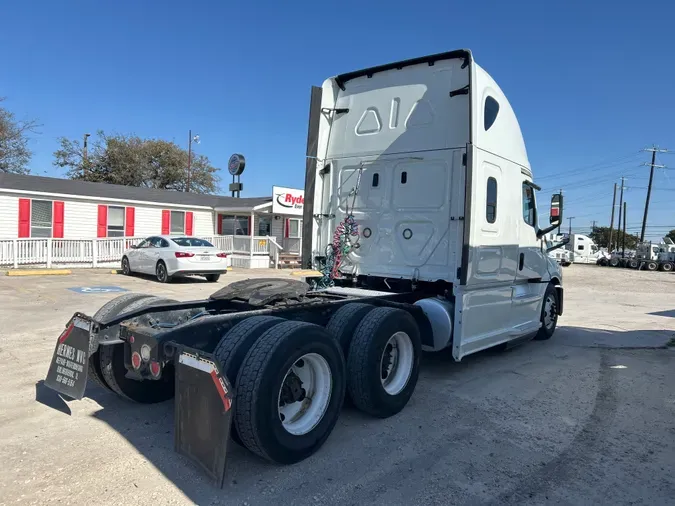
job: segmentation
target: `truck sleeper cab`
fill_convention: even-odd
[[[544,296],[549,285],[557,287],[558,306],[562,304],[561,269],[548,255],[542,236],[556,227],[540,230],[532,174],[518,121],[506,97],[494,80],[473,61],[470,51],[460,50],[344,74],[325,81],[315,95],[318,135],[308,143],[317,149],[309,154],[317,164],[308,168],[304,238],[311,238],[311,251],[306,251],[315,268],[323,269],[335,242],[334,231],[348,218],[359,229],[349,253],[340,259],[338,283],[383,287],[394,283],[419,286],[433,284],[445,298],[447,314],[441,319],[452,322],[451,331],[435,336],[426,349],[438,350],[451,345],[456,361],[466,355],[538,331]],[[561,196],[555,196],[556,211],[562,210]]]
[[[250,279],[229,284],[205,300],[179,302],[137,293],[125,294],[105,304],[92,318],[76,312],[58,338],[45,385],[78,400],[84,395],[88,378],[124,398],[141,403],[161,402],[175,396],[175,450],[196,462],[222,487],[229,439],[265,459],[282,464],[297,462],[316,452],[332,432],[346,395],[363,412],[384,419],[403,410],[416,388],[422,347],[433,352],[450,347],[456,361],[479,350],[523,338],[549,339],[564,305],[560,269],[548,252],[562,245],[546,245],[543,239],[562,219],[562,196],[553,195],[548,229],[539,228],[534,184],[516,117],[497,84],[473,61],[470,51],[460,50],[339,75],[312,89],[306,179],[303,260],[322,272],[303,281],[286,279]]]

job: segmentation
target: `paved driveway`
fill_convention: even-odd
[[[531,342],[504,353],[484,352],[455,364],[447,353],[425,356],[417,390],[403,413],[386,420],[375,420],[346,407],[327,445],[311,458],[294,466],[271,466],[233,444],[228,461],[225,490],[214,489],[198,470],[172,451],[173,403],[151,406],[131,405],[91,384],[83,401],[63,403],[39,383],[46,373],[56,337],[71,314],[77,310],[91,314],[116,293],[77,293],[67,288],[86,286],[115,286],[184,300],[205,297],[227,282],[250,274],[230,272],[216,285],[200,281],[162,285],[150,280],[87,271],[66,277],[24,278],[0,277],[0,462],[0,504],[252,504],[378,504],[387,505],[474,504],[675,504],[675,416],[675,353],[663,345],[675,335],[675,274],[639,272],[590,266],[573,266],[565,269],[566,312],[552,341]]]

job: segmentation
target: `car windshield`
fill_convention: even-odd
[[[213,245],[207,241],[202,239],[189,237],[180,237],[170,239],[179,246],[184,247],[213,247]]]

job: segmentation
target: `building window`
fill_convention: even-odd
[[[266,216],[260,216],[257,220],[257,232],[259,236],[271,236],[271,219]]]
[[[170,224],[170,234],[185,234],[185,213],[181,211],[171,211]]]
[[[497,203],[497,182],[495,178],[489,177],[487,181],[486,209],[486,219],[488,223],[495,223],[496,219]]]
[[[31,211],[31,237],[42,238],[48,238],[52,237],[52,201],[36,200],[32,200]]]
[[[523,217],[525,222],[530,226],[534,226],[535,222],[535,205],[534,190],[531,186],[523,182],[522,189]]]
[[[107,237],[124,237],[125,213],[125,208],[123,207],[108,206],[108,214],[107,233]]]
[[[249,236],[249,216],[222,216],[222,235],[236,235]]]
[[[302,219],[288,219],[288,238],[301,238],[302,233],[302,229],[301,225]]]
[[[494,123],[497,117],[499,110],[499,104],[495,99],[490,96],[487,96],[485,101],[484,110],[484,127],[485,131],[489,130]]]

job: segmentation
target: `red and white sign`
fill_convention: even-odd
[[[304,190],[273,186],[273,205],[272,210],[273,214],[281,214],[302,216],[304,204]]]

